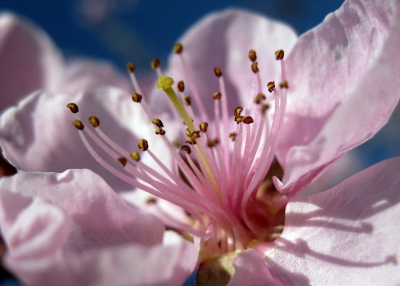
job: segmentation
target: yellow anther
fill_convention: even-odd
[[[222,72],[220,68],[219,67],[215,67],[214,70],[214,72],[217,77],[221,77],[222,76]]]
[[[174,45],[173,50],[175,53],[180,54],[182,53],[183,49],[183,45],[180,43],[178,43]]]
[[[221,93],[219,92],[214,92],[213,95],[213,99],[215,100],[219,100],[221,97]]]
[[[163,123],[159,118],[155,118],[152,120],[152,124],[153,122],[157,127],[161,128],[164,127]]]
[[[189,137],[191,137],[192,133],[191,132],[187,127],[186,130],[186,135]]]
[[[79,120],[74,120],[72,124],[79,130],[83,130],[84,128],[84,124]]]
[[[78,113],[79,111],[79,110],[78,106],[74,103],[68,103],[67,106],[71,111],[73,113]]]
[[[185,145],[184,144],[181,148],[181,150],[185,151],[187,154],[191,154],[191,150],[189,146]]]
[[[196,143],[197,143],[195,139],[189,138],[186,140],[186,144],[187,143],[191,145],[196,145]]]
[[[135,69],[135,65],[131,62],[130,61],[127,65],[127,69],[129,73],[134,73]]]
[[[251,68],[254,73],[258,73],[259,72],[258,63],[257,62],[253,62],[251,66]]]
[[[184,92],[185,86],[184,82],[183,81],[179,81],[177,85],[178,89],[180,92]]]
[[[121,157],[117,159],[121,164],[124,168],[125,167],[127,163],[127,159],[125,157]]]
[[[143,151],[149,150],[148,149],[149,146],[147,140],[143,139],[141,139],[140,141],[139,139],[138,145],[139,149]]]
[[[245,116],[235,116],[235,122],[238,124],[244,120],[245,118]]]
[[[153,70],[157,69],[160,65],[160,60],[158,58],[154,58],[151,63],[151,67]]]
[[[235,141],[237,134],[236,132],[232,132],[234,133],[230,133],[229,136],[232,141]]]
[[[97,128],[99,126],[100,122],[98,118],[94,116],[90,116],[92,117],[89,117],[89,123],[95,128]]]
[[[280,88],[283,89],[284,88],[288,89],[289,88],[288,83],[287,81],[282,81],[280,84]]]
[[[140,154],[136,152],[132,152],[130,155],[133,160],[137,162],[141,161],[140,160]]]
[[[240,107],[235,108],[234,112],[234,116],[240,116],[242,111],[243,111],[243,107],[238,106]]]
[[[142,95],[138,93],[134,93],[132,96],[132,100],[137,103],[140,103],[141,102],[143,97],[142,96]]]
[[[216,147],[214,146],[218,145],[219,141],[217,138],[215,139],[209,139],[207,143],[207,146],[210,147]]]
[[[275,53],[275,56],[276,60],[282,60],[284,57],[284,51],[280,49],[281,50],[277,50]]]
[[[174,80],[172,78],[165,75],[161,75],[163,76],[160,76],[156,84],[156,87],[159,89],[161,89],[165,90],[172,87],[173,83],[174,85]]]
[[[253,118],[250,116],[246,116],[242,121],[244,122],[242,123],[249,124],[250,124],[254,122]]]
[[[192,132],[192,133],[190,137],[192,139],[196,139],[201,137],[200,132],[201,131],[196,131]]]
[[[269,92],[271,93],[275,88],[275,82],[273,81],[269,82],[268,81],[267,87]]]
[[[165,130],[161,128],[157,128],[155,131],[155,134],[158,135],[165,135],[166,134]]]
[[[199,126],[201,131],[204,133],[207,132],[208,128],[208,123],[206,122],[202,122]]]
[[[266,99],[266,96],[264,94],[260,93],[255,97],[254,101],[256,104],[260,104],[262,101]]]
[[[257,60],[257,56],[255,50],[250,50],[248,56],[251,61],[254,62]]]
[[[189,95],[185,95],[184,98],[185,104],[188,106],[192,105],[191,104],[191,97]]]

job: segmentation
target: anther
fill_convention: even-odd
[[[78,106],[74,103],[68,103],[67,106],[71,111],[73,113],[78,113],[79,111],[79,110]]]
[[[138,93],[134,93],[132,96],[132,100],[137,103],[140,103],[141,102],[143,97],[142,96],[142,95]]]
[[[79,120],[74,120],[72,124],[79,130],[83,130],[84,128],[84,124]]]
[[[206,122],[202,122],[199,126],[201,131],[204,133],[207,132],[208,127],[208,123]]]
[[[191,137],[192,134],[188,128],[186,128],[186,135],[189,137]]]
[[[269,82],[268,81],[267,87],[269,92],[271,93],[275,88],[275,82],[273,81]]]
[[[90,116],[92,117],[89,117],[89,123],[95,128],[97,128],[99,126],[100,122],[98,118],[94,116]]]
[[[229,136],[232,141],[235,141],[237,134],[236,132],[232,132],[234,133],[230,133]]]
[[[240,116],[242,111],[243,111],[243,107],[239,107],[241,106],[237,107],[236,107],[234,111],[234,115],[236,116]]]
[[[183,45],[180,43],[178,43],[174,45],[173,49],[174,53],[181,54],[183,50]]]
[[[158,128],[155,130],[155,134],[158,135],[165,135],[166,133],[166,131],[165,130],[161,128]]]
[[[254,62],[256,61],[257,57],[255,50],[250,50],[248,56],[251,61]]]
[[[251,68],[254,73],[258,73],[259,72],[258,63],[257,62],[253,62],[251,66]]]
[[[288,86],[288,82],[286,81],[282,81],[280,84],[280,88],[283,89],[284,88],[288,89],[289,87]]]
[[[207,143],[207,146],[211,148],[211,147],[215,147],[219,142],[220,141],[216,138],[217,139],[209,139]]]
[[[127,163],[127,159],[124,157],[119,157],[117,160],[120,162],[123,167],[125,167]]]
[[[245,116],[235,116],[235,122],[238,124],[244,120],[245,118]]]
[[[158,58],[154,58],[151,63],[151,67],[153,70],[157,69],[160,65],[160,60]]]
[[[264,94],[260,93],[255,97],[254,101],[256,104],[260,104],[262,101],[266,99],[266,96]]]
[[[185,86],[183,81],[179,81],[177,85],[178,89],[180,92],[184,92]]]
[[[249,124],[250,124],[254,122],[253,118],[250,116],[246,116],[242,121],[244,122],[242,123]]]
[[[201,137],[200,132],[201,131],[196,131],[192,132],[192,133],[190,137],[192,139],[196,139],[200,137]]]
[[[215,67],[214,70],[215,75],[219,78],[220,77],[222,76],[222,72],[220,68],[219,67]]]
[[[192,105],[191,104],[191,97],[189,95],[185,95],[184,98],[185,104],[188,106]]]
[[[139,139],[138,145],[139,149],[143,151],[149,150],[148,149],[149,146],[147,140],[143,139],[141,139],[140,141]]]
[[[275,53],[275,56],[276,60],[282,60],[284,57],[284,51],[280,49],[281,50],[277,50]]]
[[[185,151],[187,154],[191,154],[191,150],[189,146],[185,145],[184,144],[181,148],[181,150]]]
[[[159,118],[155,118],[152,120],[152,124],[153,122],[156,126],[160,128],[164,127],[164,126],[162,122]]]
[[[146,200],[146,204],[151,205],[153,205],[157,203],[157,199],[152,197],[153,198],[149,198]]]
[[[132,152],[130,155],[133,160],[137,162],[141,161],[140,160],[140,154],[136,152]]]
[[[135,65],[131,62],[130,61],[127,65],[127,69],[129,73],[134,73],[135,69]]]
[[[214,92],[213,95],[214,100],[219,100],[221,97],[221,93],[219,92]]]
[[[195,139],[189,138],[186,140],[186,144],[187,143],[191,145],[196,145],[196,143],[197,143]]]
[[[268,104],[262,104],[261,109],[261,113],[264,114],[270,107],[270,105]]]

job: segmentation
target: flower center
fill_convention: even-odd
[[[128,71],[136,92],[132,96],[132,100],[141,105],[149,121],[156,126],[155,134],[159,135],[173,161],[172,167],[165,165],[162,158],[155,155],[151,149],[152,143],[142,138],[138,143],[138,151],[128,152],[118,145],[101,130],[99,118],[93,116],[88,119],[94,129],[86,128],[78,116],[74,123],[86,148],[99,163],[116,176],[135,187],[143,190],[152,195],[168,201],[184,209],[188,215],[187,220],[176,219],[172,214],[164,213],[169,219],[169,226],[199,245],[207,253],[216,255],[243,250],[252,245],[252,241],[269,241],[275,239],[282,232],[285,206],[288,200],[273,187],[271,172],[277,164],[274,159],[279,140],[279,134],[283,121],[286,105],[287,82],[282,49],[275,52],[275,58],[281,62],[281,83],[277,88],[273,80],[264,85],[259,72],[256,52],[252,49],[248,55],[251,62],[251,69],[254,75],[251,101],[245,107],[237,106],[229,117],[228,102],[223,73],[219,67],[213,69],[219,83],[219,91],[212,95],[214,106],[214,115],[211,119],[196,88],[190,69],[187,65],[181,43],[174,46],[175,53],[180,57],[183,69],[192,92],[192,97],[185,94],[185,82],[179,81],[176,85],[178,92],[175,92],[173,79],[161,73],[159,60],[153,60],[152,65],[158,76],[157,88],[163,90],[171,102],[171,110],[179,123],[183,118],[182,135],[186,140],[182,145],[168,139],[165,135],[167,129],[160,118],[155,117],[146,102],[134,73],[135,69],[133,64],[128,64]],[[121,169],[106,162],[92,146],[93,142],[108,155],[120,162],[123,168]],[[152,158],[153,163],[149,165],[142,162],[141,156],[144,151]],[[73,113],[77,114],[79,110],[75,102],[67,105]],[[268,90],[272,96],[268,99],[262,90]],[[273,105],[273,114],[269,114],[271,102]],[[197,108],[199,114],[194,114],[193,105]],[[153,197],[148,203],[158,203]],[[154,169],[155,164],[160,171]]]

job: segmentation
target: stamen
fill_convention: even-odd
[[[165,130],[161,128],[158,128],[155,130],[155,134],[158,135],[165,135],[166,133],[166,131]]]
[[[255,97],[254,101],[256,104],[260,104],[262,101],[266,99],[266,96],[264,94],[260,93]]]
[[[139,149],[143,151],[146,151],[147,150],[149,146],[147,140],[143,139],[141,139],[140,141],[139,139],[138,145]]]
[[[160,60],[158,58],[154,58],[151,62],[151,67],[154,71],[155,70],[158,68],[159,68],[160,64]]]
[[[191,97],[189,95],[185,95],[184,98],[185,104],[188,106],[192,105],[191,104]]]
[[[141,103],[141,102],[143,98],[143,97],[142,95],[138,93],[134,93],[132,96],[132,100],[137,103]]]
[[[98,118],[94,116],[90,116],[92,117],[89,117],[89,121],[94,128],[97,128],[100,124],[100,122]]]
[[[159,118],[155,118],[152,120],[152,124],[153,122],[156,126],[160,128],[164,127],[164,126],[162,122]]]
[[[179,81],[177,85],[178,89],[180,92],[184,92],[185,88],[184,82],[183,81]]]
[[[189,146],[185,145],[184,144],[181,148],[181,150],[185,151],[187,154],[191,154],[191,150]]]
[[[275,87],[275,82],[273,81],[269,82],[268,81],[267,87],[269,92],[272,93],[270,92],[274,91]]]
[[[134,73],[135,69],[135,65],[131,62],[130,61],[127,65],[128,74],[129,73]]]
[[[120,162],[123,167],[125,167],[127,163],[127,159],[124,157],[119,157],[117,160]]]
[[[250,124],[254,122],[253,118],[250,116],[246,116],[242,121],[244,122],[242,123],[249,124]]]
[[[219,92],[214,92],[213,95],[214,100],[218,100],[221,99],[221,93]]]
[[[230,139],[233,141],[235,141],[237,136],[237,133],[235,132],[233,132],[229,134]]]
[[[284,57],[284,51],[280,49],[281,50],[277,50],[275,53],[275,56],[276,60],[282,60]]]
[[[251,61],[254,62],[257,60],[257,56],[255,50],[250,50],[248,56]]]
[[[215,67],[214,70],[215,75],[219,78],[220,77],[222,76],[222,73],[220,68],[219,67]]]
[[[208,127],[208,123],[206,122],[204,122],[199,125],[200,129],[203,133],[207,132]]]
[[[280,88],[282,89],[286,88],[284,89],[288,89],[289,88],[288,83],[287,81],[282,81],[280,84]]]
[[[79,110],[78,106],[74,103],[68,103],[67,106],[71,111],[73,113],[78,113],[79,111]]]
[[[84,130],[84,124],[79,120],[75,120],[74,122],[73,120],[73,125],[79,130]]]
[[[140,95],[142,92],[139,85],[135,75],[134,73],[135,71],[135,65],[131,62],[127,64],[127,69],[132,83],[136,92],[138,92]]]
[[[214,147],[218,145],[219,141],[218,139],[209,139],[207,143],[207,146],[210,147]]]
[[[240,107],[236,107],[234,111],[234,115],[236,116],[240,116],[242,111],[243,111],[243,107],[239,106]]]
[[[259,72],[258,63],[257,62],[253,62],[251,66],[251,68],[254,73],[258,73]]]
[[[141,158],[140,159],[140,154],[137,152],[132,152],[130,155],[133,160],[137,162],[139,162]]]
[[[180,54],[182,53],[183,49],[183,45],[180,43],[178,43],[174,45],[173,50],[175,53]]]

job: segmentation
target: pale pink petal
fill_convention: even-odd
[[[278,49],[284,49],[289,53],[297,38],[295,32],[289,27],[279,22],[270,20],[260,15],[240,10],[229,9],[221,12],[210,14],[197,23],[184,34],[178,41],[183,44],[183,53],[190,71],[183,68],[180,58],[176,55],[171,56],[169,62],[169,68],[165,73],[177,82],[181,79],[185,81],[185,92],[193,97],[193,89],[187,73],[190,72],[194,84],[199,93],[207,111],[212,112],[213,101],[212,94],[219,90],[218,78],[214,74],[214,67],[220,67],[224,77],[227,91],[229,114],[238,106],[248,102],[249,97],[251,98],[257,94],[252,88],[254,84],[254,74],[251,69],[251,62],[248,57],[248,53],[252,49],[256,50],[259,64],[260,73],[265,87],[269,80],[280,80],[280,69],[275,60],[274,52]]]
[[[266,285],[283,286],[283,284],[270,274],[269,270],[267,265],[263,259],[262,255],[253,249],[249,249],[237,255],[233,260],[233,264],[235,268],[235,272],[228,284],[228,286],[239,286],[243,285],[262,286]]]
[[[337,285],[397,285],[400,280],[400,267],[396,258],[400,252],[399,236],[400,230],[399,222],[400,218],[400,178],[399,174],[400,164],[400,158],[396,157],[375,165],[353,176],[330,190],[312,195],[307,198],[298,196],[288,204],[286,211],[285,228],[281,236],[275,241],[276,247],[264,246],[265,258],[270,270],[271,274],[278,278],[286,285],[298,284],[303,285],[329,285],[333,282]]]
[[[100,120],[100,128],[113,140],[129,152],[138,151],[137,142],[142,138],[148,139],[151,150],[158,155],[163,154],[164,163],[168,164],[169,157],[162,144],[155,144],[161,139],[154,134],[154,126],[144,113],[139,104],[133,102],[130,95],[124,91],[114,88],[104,88],[78,94],[74,96],[66,96],[62,94],[42,93],[35,93],[20,102],[18,106],[9,109],[0,117],[0,140],[5,156],[14,164],[21,169],[29,171],[49,171],[60,172],[72,168],[88,168],[99,174],[116,190],[128,190],[133,188],[113,175],[99,164],[86,149],[79,136],[78,131],[71,123],[76,119],[66,106],[70,102],[74,102],[78,105],[80,110],[78,114],[87,128],[93,129],[87,120],[91,116],[97,116]],[[124,170],[117,160],[100,151],[104,158],[113,166],[119,170]],[[167,129],[167,136],[173,136],[177,129]],[[144,162],[151,161],[145,153],[141,156]],[[161,117],[167,126],[168,118]]]
[[[54,91],[60,84],[63,74],[62,66],[63,62],[62,56],[53,43],[43,31],[28,21],[20,18],[13,14],[8,12],[3,12],[0,15],[0,90],[1,97],[0,104],[0,110],[15,103],[24,96],[38,89],[43,89]]]
[[[287,67],[290,90],[288,111],[278,155],[280,161],[285,167],[284,187],[287,192],[295,193],[308,185],[322,170],[351,149],[372,137],[386,122],[398,102],[400,83],[397,78],[400,73],[400,59],[397,48],[400,44],[399,1],[347,1],[338,11],[328,16],[322,24],[301,37],[287,60]]]

